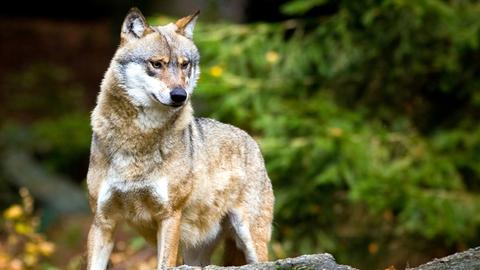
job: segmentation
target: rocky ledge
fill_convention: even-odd
[[[180,270],[191,270],[195,269],[214,270],[226,270],[230,269],[247,270],[253,269],[257,270],[269,270],[290,269],[307,270],[311,269],[320,270],[354,270],[356,269],[349,266],[341,265],[337,264],[333,256],[327,253],[323,254],[304,255],[294,258],[281,259],[276,261],[253,264],[246,265],[237,267],[227,267],[213,266],[213,265],[202,268],[198,267],[184,266],[180,266],[173,269]]]
[[[356,268],[344,265],[337,264],[333,256],[327,253],[321,254],[305,255],[294,258],[283,259],[271,262],[252,264],[236,267],[207,266],[203,268],[187,266],[180,266],[172,269],[181,270],[195,270],[199,269],[210,270],[226,270],[230,269],[243,270],[272,270],[287,269],[308,270],[312,269],[319,270],[355,270]],[[409,268],[406,270],[480,270],[480,247],[477,247],[445,257],[440,259],[436,259],[432,261],[414,268]]]

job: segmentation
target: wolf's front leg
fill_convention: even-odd
[[[116,225],[112,222],[107,223],[98,221],[100,220],[96,216],[90,228],[88,236],[88,255],[87,270],[106,270],[109,259],[114,243],[113,237],[113,233]]]
[[[180,238],[180,228],[181,212],[176,210],[173,215],[164,219],[159,222],[159,227],[157,233],[157,255],[158,263],[157,270],[165,269],[176,266],[177,257],[178,249]]]

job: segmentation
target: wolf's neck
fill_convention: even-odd
[[[144,150],[152,149],[156,145],[162,148],[166,145],[181,141],[183,132],[191,122],[193,118],[193,111],[190,102],[178,109],[167,107],[150,108],[142,107],[137,107],[130,103],[129,100],[118,92],[113,92],[121,89],[102,89],[97,105],[92,115],[92,126],[95,133],[108,144],[112,144],[113,149],[134,149],[136,150],[145,148]]]
[[[173,110],[170,108],[158,108],[144,107],[138,108],[138,113],[136,117],[133,121],[134,124],[140,131],[149,132],[153,130],[165,130],[180,131],[186,128],[191,121],[193,112],[190,102],[181,108],[177,110]]]

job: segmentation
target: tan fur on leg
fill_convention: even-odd
[[[88,261],[87,270],[101,270],[106,269],[109,259],[114,243],[113,238],[114,226],[103,226],[94,221],[90,229],[88,236]]]
[[[268,246],[269,238],[266,237],[265,229],[263,228],[258,228],[251,226],[251,230],[252,240],[253,240],[258,262],[263,262],[268,261]]]
[[[159,222],[160,226],[157,235],[158,265],[157,269],[165,269],[168,267],[175,267],[176,265],[178,251],[178,247],[180,236],[180,227],[181,211],[176,211],[172,216],[162,220]]]

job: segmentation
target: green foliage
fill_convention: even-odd
[[[381,252],[385,257],[398,251],[388,247],[396,242],[405,247],[420,242],[439,245],[447,249],[457,246],[479,244],[480,219],[477,214],[480,210],[480,172],[477,165],[480,158],[480,130],[475,120],[479,115],[479,77],[480,5],[474,1],[444,1],[436,0],[414,1],[385,0],[381,1],[293,1],[282,7],[287,14],[303,14],[312,8],[327,4],[334,6],[335,12],[327,17],[293,20],[278,24],[232,25],[209,25],[201,27],[195,37],[202,55],[203,71],[196,94],[197,111],[240,126],[256,136],[263,150],[276,195],[275,241],[279,241],[288,255],[325,250],[334,253],[343,262],[369,267],[380,266],[367,259]],[[379,242],[381,251],[370,246]]]
[[[89,153],[91,134],[88,115],[76,113],[66,114],[60,117],[53,119],[37,121],[31,126],[32,139],[36,142],[33,149],[37,156],[41,158],[46,166],[50,169],[65,173],[71,172],[80,164],[86,164],[87,160],[85,158]]]
[[[11,73],[5,76],[5,80],[0,83],[2,90],[0,96],[4,100],[8,100],[0,110],[2,113],[1,119],[6,118],[26,121],[30,121],[45,117],[52,117],[74,111],[81,111],[84,109],[83,94],[84,89],[77,83],[73,82],[73,77],[69,69],[56,65],[45,63],[35,63],[20,72]]]
[[[324,4],[329,1],[325,0],[304,0],[302,1],[292,1],[282,6],[282,10],[285,14],[294,15],[302,15],[304,14],[313,8],[320,5]]]
[[[51,170],[76,176],[85,174],[81,170],[85,168],[88,158],[91,131],[89,125],[89,119],[86,113],[84,98],[84,90],[79,84],[75,82],[70,69],[57,65],[42,63],[35,63],[20,72],[9,74],[0,85],[3,90],[3,94],[8,101],[0,110],[5,121],[0,128],[0,146],[5,147],[19,147],[28,149],[47,167]]]

